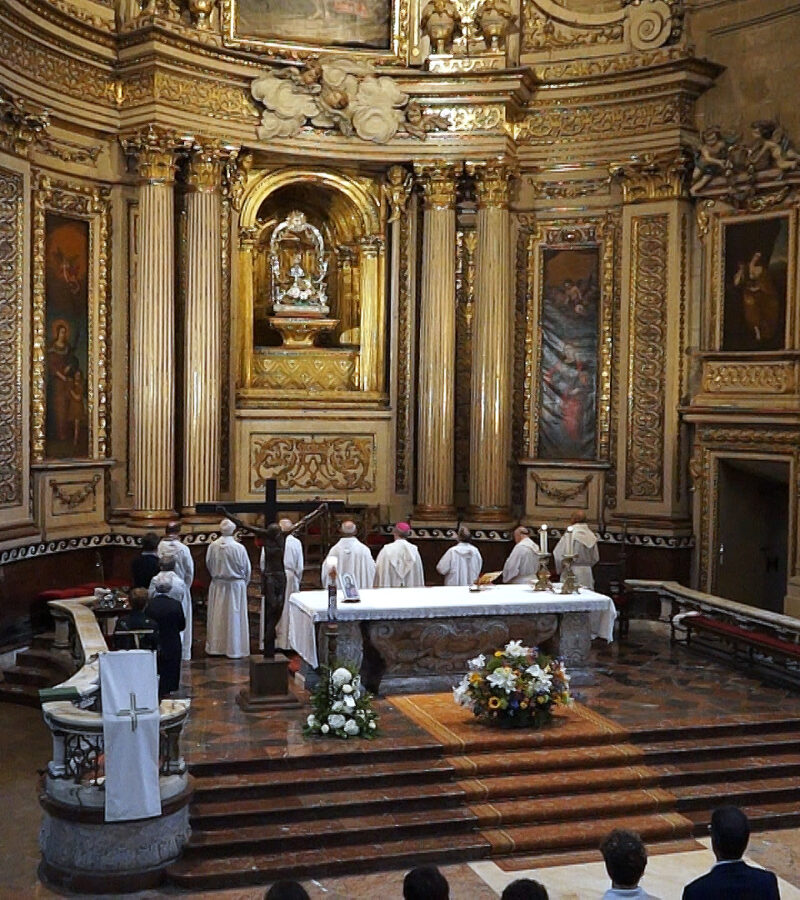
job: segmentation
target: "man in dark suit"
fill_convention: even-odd
[[[159,559],[157,551],[159,540],[158,535],[153,532],[147,532],[142,539],[142,553],[132,561],[131,568],[133,584],[133,588],[148,588],[151,581],[160,571]]]
[[[186,626],[184,613],[180,603],[168,595],[173,583],[167,573],[160,573],[153,581],[155,596],[149,603],[146,609],[146,614],[158,624],[159,644],[157,658],[157,666],[159,678],[159,700],[179,689],[182,652],[181,641],[181,632]]]
[[[749,840],[750,830],[746,815],[735,806],[725,806],[714,810],[711,820],[711,843],[717,861],[710,872],[687,885],[683,893],[683,900],[779,900],[780,896],[776,876],[771,872],[747,865],[742,859]]]

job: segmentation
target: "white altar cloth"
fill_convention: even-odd
[[[608,643],[612,641],[616,610],[610,597],[585,589],[576,594],[563,595],[549,592],[535,592],[527,585],[493,585],[479,592],[470,592],[467,586],[408,588],[380,588],[360,591],[361,603],[343,603],[343,594],[339,592],[336,618],[338,622],[532,614],[551,613],[590,612],[592,637],[603,637]],[[313,669],[319,666],[315,630],[316,623],[327,621],[327,591],[311,591],[294,593],[289,600],[289,644]]]

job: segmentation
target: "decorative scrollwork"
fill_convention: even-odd
[[[266,479],[275,477],[281,485],[291,485],[295,490],[307,491],[370,492],[375,489],[375,442],[373,436],[328,436],[272,437],[260,438],[254,435],[251,439],[251,492],[262,490]]]

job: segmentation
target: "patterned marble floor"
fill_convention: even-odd
[[[591,666],[596,682],[575,692],[579,700],[628,729],[644,728],[669,720],[681,725],[713,721],[746,721],[760,715],[800,714],[800,694],[765,684],[722,663],[669,644],[668,628],[657,623],[634,622],[628,640],[593,649]],[[257,755],[311,755],[321,744],[306,742],[301,735],[306,708],[257,716],[247,715],[235,704],[235,696],[248,679],[248,663],[206,659],[201,655],[184,669],[183,686],[193,699],[192,716],[185,735],[185,751],[189,760]],[[14,827],[0,828],[0,899],[58,896],[36,880],[38,854],[36,842],[40,816],[37,800],[38,771],[46,764],[50,750],[49,734],[36,710],[0,704],[0,802],[5,810],[14,810]],[[784,880],[782,897],[800,899],[800,828],[755,835],[750,848],[751,860],[775,870]],[[360,900],[366,898],[401,896],[402,872],[385,872],[307,883],[309,894],[315,900]],[[444,867],[454,900],[480,900],[499,896],[503,886],[526,873],[506,871],[490,862]],[[570,900],[599,897],[608,884],[600,862],[538,870],[531,874],[549,887],[551,899]],[[653,856],[645,885],[663,900],[679,900],[681,884],[689,877],[706,871],[711,857],[708,851]],[[384,700],[380,700],[383,738],[394,746],[419,746],[432,739]],[[263,887],[192,894],[199,897],[255,900],[264,896]],[[151,898],[181,893],[172,888],[132,896]]]

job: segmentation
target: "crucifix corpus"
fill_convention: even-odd
[[[283,611],[285,599],[284,592],[271,589],[269,582],[268,561],[261,582],[265,614],[262,618],[260,642],[263,647],[263,658],[250,656],[250,691],[241,691],[240,704],[247,710],[297,704],[292,695],[288,693],[288,661],[283,655],[275,653],[275,632]],[[344,501],[322,499],[277,501],[277,479],[266,479],[264,483],[264,501],[240,501],[225,503],[201,503],[196,506],[198,514],[222,513],[241,529],[258,536],[266,536],[270,523],[276,523],[282,512],[300,512],[305,514],[292,529],[292,533],[302,528],[315,518],[336,511],[344,511]],[[264,527],[247,524],[236,516],[244,513],[255,513],[264,516]]]

